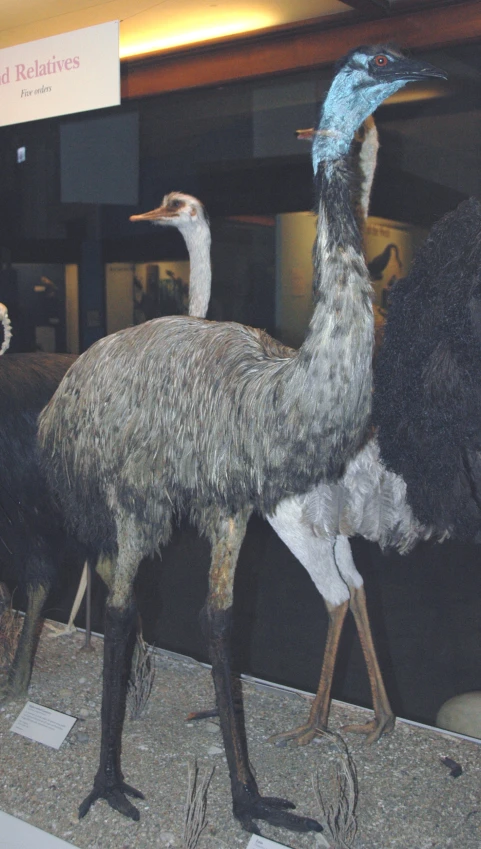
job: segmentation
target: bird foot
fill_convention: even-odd
[[[309,722],[289,731],[272,735],[267,741],[273,743],[279,747],[286,747],[289,743],[293,746],[301,746],[308,745],[312,740],[326,732],[327,728],[317,723],[311,723]]]
[[[90,794],[86,797],[79,807],[79,819],[81,819],[86,815],[90,808],[97,800],[101,798],[105,799],[112,808],[118,811],[125,816],[135,821],[140,820],[140,814],[137,808],[126,799],[126,794],[136,798],[145,799],[144,795],[139,791],[122,781],[116,782],[113,786],[108,786],[106,781],[101,782],[96,779],[94,783],[94,788]]]
[[[67,624],[60,628],[50,623],[45,623],[46,627],[48,628],[51,633],[48,634],[49,638],[56,638],[65,636],[69,636],[77,632],[77,628],[72,624]]]
[[[8,682],[0,683],[0,704],[4,703],[10,700],[14,697],[12,692],[12,688]]]
[[[382,715],[376,716],[370,721],[364,724],[352,724],[342,726],[342,731],[366,735],[366,743],[371,744],[378,741],[384,733],[389,733],[393,731],[395,724],[395,716],[391,713],[383,713]]]
[[[289,830],[303,833],[312,831],[319,832],[323,830],[321,825],[314,819],[290,813],[289,809],[296,808],[293,803],[285,799],[274,797],[263,797],[256,793],[250,799],[233,800],[233,808],[234,814],[244,829],[250,833],[262,835],[254,820],[261,819],[276,827],[282,827]]]
[[[0,685],[0,704],[12,701],[26,699],[28,695],[28,687],[29,681],[20,679],[16,680],[15,675],[9,674],[1,675],[2,679]]]

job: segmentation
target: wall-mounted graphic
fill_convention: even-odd
[[[386,219],[370,216],[366,223],[364,243],[367,263],[374,291],[374,309],[376,332],[377,337],[381,334],[388,300],[389,290],[396,280],[406,275],[409,271],[416,248],[425,237],[428,232],[422,228]]]
[[[297,348],[302,343],[312,311],[312,249],[316,232],[316,216],[307,212],[283,214],[276,216],[276,319],[277,332],[283,340]],[[399,278],[408,273],[416,249],[426,236],[428,230],[400,222],[371,216],[366,222],[364,243],[367,263],[374,291],[374,311],[377,337],[381,336],[390,286]]]

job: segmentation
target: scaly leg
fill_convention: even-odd
[[[7,684],[0,693],[0,700],[11,698],[22,698],[27,696],[31,675],[36,645],[38,637],[38,626],[43,606],[49,591],[49,585],[39,585],[34,588],[30,585],[27,591],[27,608],[21,633],[14,659],[8,674],[8,680]]]
[[[315,820],[289,813],[286,809],[295,807],[292,803],[284,799],[261,797],[249,765],[243,714],[235,710],[230,662],[230,641],[232,622],[233,585],[236,565],[241,544],[244,537],[248,515],[239,515],[218,522],[216,532],[211,534],[212,552],[208,599],[203,612],[203,619],[208,641],[216,698],[230,776],[234,814],[246,831],[260,834],[254,820],[263,819],[273,825],[302,832],[323,830]]]
[[[292,741],[294,745],[306,745],[319,735],[320,730],[325,731],[327,728],[333,675],[340,638],[349,603],[347,601],[339,605],[334,606],[325,601],[329,617],[329,622],[322,668],[317,693],[311,707],[307,723],[290,731],[271,736],[270,741],[281,745],[283,741]]]
[[[374,719],[365,724],[351,724],[343,727],[346,732],[363,733],[367,735],[366,742],[371,743],[378,741],[383,733],[394,730],[395,718],[390,705],[384,685],[373,641],[366,604],[364,586],[357,588],[350,588],[351,596],[350,605],[356,624],[368,673],[371,689],[374,713]]]
[[[144,798],[142,793],[124,782],[120,761],[122,732],[125,713],[127,688],[136,630],[137,614],[133,592],[133,582],[141,554],[137,554],[133,546],[130,548],[127,542],[117,558],[117,562],[108,568],[110,590],[106,608],[104,646],[103,690],[101,716],[101,748],[99,768],[95,777],[93,790],[80,805],[78,817],[83,818],[97,799],[104,798],[112,808],[137,821],[141,816],[125,795]],[[128,525],[122,529],[122,540],[128,540]]]
[[[121,741],[125,710],[126,690],[135,633],[136,617],[135,603],[131,603],[123,611],[107,605],[105,620],[103,685],[101,724],[102,729],[100,763],[94,782],[94,788],[79,807],[79,818],[84,817],[94,802],[103,797],[112,808],[137,821],[140,817],[138,810],[128,800],[125,794],[140,798],[144,798],[142,793],[124,783],[120,763]]]

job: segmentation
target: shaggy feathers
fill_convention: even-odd
[[[337,445],[337,460],[322,450],[322,436],[327,427],[328,403],[321,404],[308,393],[309,371],[298,365],[298,358],[271,340],[265,333],[234,324],[219,324],[177,317],[159,319],[101,340],[77,361],[62,383],[62,393],[56,397],[54,427],[46,432],[50,408],[43,414],[41,432],[52,458],[48,471],[52,478],[66,482],[56,490],[82,539],[105,550],[105,521],[118,507],[142,517],[145,552],[165,541],[166,525],[173,511],[202,516],[202,505],[216,503],[229,514],[238,511],[248,501],[262,511],[269,511],[296,487],[306,490],[313,477],[313,465],[320,479],[328,465],[341,470],[346,439],[333,422],[328,446]],[[93,461],[96,465],[100,502],[92,506],[91,479]],[[313,424],[310,429],[303,426],[302,417],[312,407]],[[77,385],[83,383],[82,407],[79,411]],[[98,509],[105,504],[104,520],[98,528]],[[64,426],[69,428],[69,441],[60,441]],[[114,524],[111,517],[107,526],[113,544]],[[115,480],[115,496],[109,493],[110,481]],[[161,331],[163,344],[159,351],[158,339]],[[316,366],[314,353],[309,367]],[[184,448],[179,459],[179,443]],[[159,520],[162,530],[158,537]]]
[[[320,484],[304,498],[303,521],[311,526],[313,533],[333,540],[340,534],[348,537],[359,535],[370,541],[378,542],[382,549],[395,548],[402,554],[407,553],[421,539],[428,539],[432,533],[430,529],[423,526],[415,519],[406,500],[406,486],[400,477],[387,470],[380,459],[378,443],[373,437],[347,466],[345,474],[338,484]]]
[[[402,476],[407,485],[407,499],[419,521],[434,528],[439,535],[446,533],[463,540],[481,539],[481,426],[481,204],[474,198],[461,204],[433,227],[428,238],[417,254],[409,276],[396,283],[391,295],[383,344],[376,367],[375,419],[382,456],[388,467]]]
[[[54,513],[43,475],[40,470],[36,455],[36,430],[38,414],[49,400],[75,357],[37,353],[6,355],[0,363],[0,558],[19,583],[36,585],[51,577],[63,550],[59,519]]]

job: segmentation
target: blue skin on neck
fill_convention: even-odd
[[[365,119],[387,98],[406,85],[407,81],[402,79],[390,82],[367,82],[365,70],[356,71],[348,67],[339,72],[332,83],[322,107],[318,131],[328,131],[327,135],[315,134],[312,147],[312,158],[314,174],[317,172],[320,162],[336,160],[348,154],[354,135]]]

